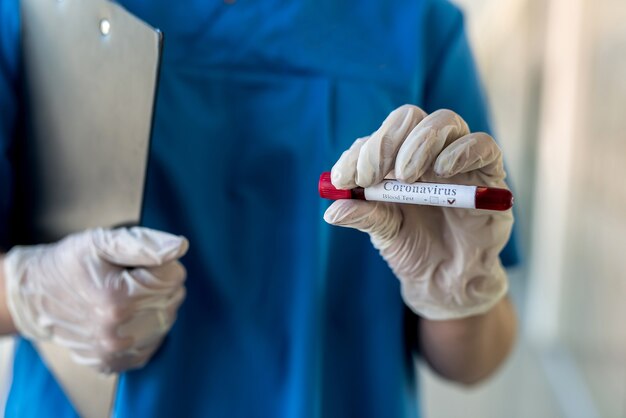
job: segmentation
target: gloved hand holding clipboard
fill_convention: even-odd
[[[18,141],[17,220],[12,225],[14,242],[29,245],[14,247],[5,257],[5,267],[9,305],[16,326],[23,336],[34,341],[40,354],[55,376],[79,415],[85,417],[105,417],[111,415],[118,375],[103,375],[97,371],[115,371],[139,366],[133,352],[153,353],[175,318],[175,312],[184,297],[184,270],[177,261],[186,251],[186,239],[143,228],[115,231],[116,226],[140,225],[162,41],[162,34],[114,3],[104,0],[61,1],[53,0],[22,0],[21,5],[26,107],[26,135]],[[51,310],[29,300],[29,292],[42,292],[39,299],[64,302],[79,314],[83,304],[71,295],[63,296],[62,277],[51,275],[50,268],[41,268],[43,262],[59,267],[72,266],[85,274],[85,283],[95,283],[94,308],[102,298],[114,311],[124,312],[119,322],[138,317],[133,310],[137,305],[129,277],[136,277],[151,292],[173,302],[162,311],[147,308],[140,319],[149,325],[151,316],[160,320],[159,336],[143,335],[144,347],[133,347],[134,335],[126,339],[128,361],[107,363],[107,356],[98,359],[100,343],[89,333],[87,328],[59,326],[68,322],[64,310]],[[119,271],[120,283],[112,287],[122,291],[118,298],[100,297],[97,289],[108,290],[98,272]],[[129,250],[145,241],[148,253],[139,248],[137,254]],[[76,283],[65,290],[79,292],[82,284]],[[137,261],[140,252],[155,265],[147,266],[144,259]],[[116,337],[119,332],[118,324],[110,324]],[[94,360],[77,363],[76,358]]]

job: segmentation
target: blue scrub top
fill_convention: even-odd
[[[279,1],[127,0],[121,2],[127,9],[164,32],[165,42],[145,200],[144,225],[187,236],[192,244],[184,262],[188,269],[188,295],[175,325],[159,351],[145,368],[122,375],[115,407],[115,417],[387,417],[420,416],[414,366],[418,318],[403,306],[397,280],[371,245],[366,234],[326,225],[321,218],[328,203],[317,196],[317,179],[356,138],[373,132],[390,111],[404,103],[414,103],[429,111],[450,107],[464,117],[474,131],[490,131],[484,100],[464,32],[462,14],[445,0],[342,2],[334,0]],[[20,86],[18,0],[1,0],[0,5],[0,220],[8,223],[13,183],[9,147],[16,138]],[[18,341],[12,388],[6,409],[6,417],[75,417],[76,413],[28,341]],[[513,240],[501,255],[505,265],[515,264],[517,256]]]

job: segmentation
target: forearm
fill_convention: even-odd
[[[426,362],[439,374],[445,378],[465,384],[473,384],[483,379],[496,370],[506,357],[512,348],[516,333],[516,319],[514,311],[509,299],[505,298],[485,314],[456,320],[436,321],[422,319],[420,330],[420,341],[422,354]]]
[[[4,270],[4,254],[0,254],[0,335],[8,335],[15,334],[17,331],[11,317],[10,313],[8,309],[6,293],[5,279]]]

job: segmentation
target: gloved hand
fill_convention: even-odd
[[[185,296],[184,282],[186,275],[185,269],[177,260],[187,252],[188,244],[185,238],[158,231],[138,227],[129,229],[96,229],[69,236],[55,244],[13,248],[7,255],[4,262],[8,307],[18,331],[26,338],[36,341],[50,341],[69,349],[75,362],[93,367],[104,373],[118,372],[143,366],[156,350],[176,319],[176,313]]]
[[[498,255],[508,240],[514,219],[511,211],[499,212],[351,200],[337,200],[327,210],[323,218],[330,224],[354,228],[369,233],[372,243],[379,251],[401,283],[401,290],[404,301],[414,312],[426,318],[439,320],[461,318],[486,312],[504,296],[507,290],[507,276]],[[386,177],[410,183],[418,181],[462,184],[506,188],[504,171],[500,149],[492,138],[484,133],[470,133],[467,125],[460,116],[449,110],[440,110],[427,116],[419,107],[405,105],[391,112],[380,128],[369,137],[358,139],[339,159],[332,169],[331,180],[335,188],[346,189],[370,186],[379,183]]]

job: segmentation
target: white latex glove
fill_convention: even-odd
[[[7,255],[4,262],[8,305],[13,320],[19,332],[26,338],[36,341],[50,341],[69,349],[75,361],[107,373],[142,367],[156,350],[175,321],[177,310],[185,296],[184,282],[186,275],[185,269],[177,260],[187,252],[188,244],[185,238],[158,231],[138,227],[129,229],[96,229],[69,236],[55,244],[13,248]]]
[[[499,254],[508,240],[514,219],[511,211],[501,212],[352,200],[337,200],[329,207],[323,218],[330,224],[354,228],[369,233],[371,240],[400,281],[403,300],[414,312],[428,319],[449,319],[465,317],[486,312],[505,295],[508,287],[506,273],[499,260]],[[407,183],[419,181],[507,188],[500,149],[491,137],[483,133],[470,133],[467,125],[460,116],[449,110],[440,110],[428,116],[418,107],[406,105],[393,111],[378,130],[369,137],[358,139],[339,159],[332,169],[331,178],[334,187],[342,189],[370,186],[379,183],[386,177],[396,178]]]

